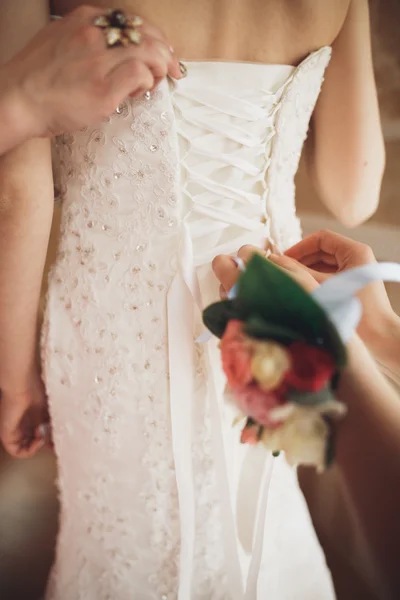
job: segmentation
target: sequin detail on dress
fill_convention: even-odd
[[[299,68],[238,64],[194,63],[187,78],[173,88],[165,84],[140,100],[124,102],[108,120],[96,127],[58,138],[57,147],[61,177],[58,189],[63,205],[61,240],[57,260],[50,276],[46,316],[42,339],[43,364],[59,465],[59,484],[62,508],[56,561],[46,598],[55,600],[257,600],[244,594],[252,558],[243,553],[225,514],[235,510],[235,496],[242,451],[232,433],[228,415],[221,414],[221,448],[225,449],[225,462],[218,461],[215,449],[215,408],[210,397],[211,386],[218,388],[219,368],[212,373],[206,351],[194,343],[200,326],[191,278],[196,277],[202,302],[208,303],[219,293],[209,263],[217,252],[235,252],[242,243],[260,243],[266,237],[281,250],[299,238],[300,230],[295,214],[293,177],[331,50],[325,48],[306,59]],[[294,475],[281,460],[275,467],[268,504],[267,526],[257,596],[280,600],[298,589],[306,599],[330,600],[334,597],[329,576]],[[169,394],[177,380],[177,366],[171,362],[171,347],[175,344],[184,355],[193,353],[193,391],[191,421],[184,430],[177,428],[177,417],[187,398]],[[185,343],[175,336],[192,312],[195,317]],[[235,575],[225,539],[233,539],[240,567]],[[221,491],[221,469],[225,463],[230,509]],[[171,294],[178,292],[175,318],[171,320]],[[302,545],[303,556],[291,556],[292,545]],[[184,458],[188,456],[192,476],[185,479]]]

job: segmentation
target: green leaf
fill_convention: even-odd
[[[336,371],[333,376],[331,380],[331,387],[334,392],[338,387],[340,380],[340,372],[338,371]]]
[[[289,344],[295,341],[304,341],[304,338],[298,333],[283,326],[282,326],[267,322],[257,315],[249,318],[246,322],[244,328],[245,333],[252,338],[264,340],[272,340],[284,344],[284,345]]]
[[[240,312],[249,318],[259,316],[264,321],[294,332],[310,344],[324,347],[334,358],[337,366],[343,366],[346,361],[346,355],[345,348],[336,329],[329,320],[321,306],[289,275],[272,263],[255,253],[238,282],[238,293],[236,302],[240,308]]]
[[[229,300],[222,301],[212,304],[203,311],[203,321],[205,325],[216,337],[221,338],[230,319],[239,319],[240,317],[234,307],[233,301]]]
[[[303,406],[313,406],[321,404],[326,402],[332,399],[332,390],[330,386],[327,387],[317,392],[299,391],[295,390],[291,390],[287,394],[287,400],[296,404]]]

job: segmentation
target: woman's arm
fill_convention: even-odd
[[[348,347],[349,365],[343,374],[338,392],[339,399],[348,406],[348,414],[338,427],[336,460],[338,469],[353,506],[376,571],[378,584],[383,597],[397,598],[400,590],[400,575],[398,558],[400,550],[400,521],[397,517],[400,503],[400,400],[398,395],[378,370],[371,356],[360,340],[355,338]]]
[[[311,468],[301,466],[298,471],[300,485],[307,501],[313,522],[331,570],[338,597],[389,600],[399,597],[400,585],[400,574],[398,568],[398,557],[400,549],[400,524],[397,518],[400,494],[400,399],[378,370],[371,356],[360,340],[355,338],[348,347],[349,357],[349,367],[343,374],[338,393],[339,399],[348,406],[348,415],[338,426],[336,444],[336,460],[334,465],[321,475]]]
[[[349,10],[342,28],[333,45],[332,60],[326,71],[326,78],[313,116],[309,141],[306,148],[306,157],[311,179],[321,200],[345,226],[354,227],[370,217],[376,210],[379,200],[380,190],[385,161],[385,152],[372,62],[368,2],[367,0],[351,0]]]
[[[30,376],[36,367],[35,356],[37,344],[37,318],[42,277],[53,212],[53,182],[51,164],[50,142],[42,139],[30,141],[11,153],[0,158],[0,387],[3,391],[16,392],[27,385]]]
[[[28,107],[24,104],[20,95],[13,85],[10,85],[10,72],[12,73],[13,65],[0,65],[0,156],[18,146],[25,141],[36,136],[34,125],[30,117]]]
[[[375,337],[371,345],[370,349],[374,357],[378,363],[383,373],[387,376],[400,388],[400,317],[393,312],[388,318],[386,322],[382,323],[380,331],[375,331]]]
[[[398,558],[400,551],[400,521],[397,517],[400,503],[400,398],[378,369],[373,358],[359,338],[355,337],[348,346],[348,365],[342,374],[337,394],[339,399],[348,407],[348,415],[336,425],[336,461],[334,467],[322,475],[317,475],[313,468],[301,468],[299,473],[301,485],[309,504],[314,523],[330,558],[332,549],[341,555],[343,563],[340,568],[351,566],[358,569],[358,575],[375,585],[375,591],[379,588],[379,598],[398,598],[400,587],[400,571],[398,567]],[[299,258],[306,256],[323,259],[315,248],[337,258],[340,264],[340,256],[357,263],[363,257],[363,247],[334,234],[321,232],[296,246],[294,254]],[[308,291],[318,285],[311,272],[290,257],[270,256],[273,262],[288,272]],[[221,255],[213,260],[213,269],[224,290],[228,290],[236,283],[239,271],[232,257]],[[237,254],[246,263],[258,249],[250,246],[243,246]],[[379,297],[379,290],[371,291],[378,311],[386,304]],[[372,566],[374,572],[365,577],[365,570]],[[400,343],[392,349],[399,355]],[[361,547],[358,539],[361,530]],[[350,498],[351,511],[347,499]]]
[[[3,394],[20,394],[29,387],[31,377],[36,368],[37,318],[41,283],[53,211],[53,180],[52,175],[50,141],[45,139],[29,141],[5,156],[0,157],[0,386]],[[0,3],[0,56],[2,62],[8,60],[26,44],[48,20],[48,5],[46,0],[40,0],[28,5],[22,0],[7,0]]]

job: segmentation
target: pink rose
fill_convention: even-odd
[[[282,396],[276,393],[276,391],[272,392],[263,391],[257,384],[252,384],[243,389],[235,391],[234,395],[239,409],[244,415],[250,417],[260,425],[267,427],[274,427],[279,426],[279,422],[271,421],[270,416],[270,411],[275,408],[283,404],[284,401]]]
[[[239,389],[245,387],[252,381],[253,377],[251,367],[251,359],[252,357],[251,346],[243,332],[243,325],[241,321],[237,320],[230,320],[226,328],[220,344],[223,369],[227,378],[228,386],[233,390]]]

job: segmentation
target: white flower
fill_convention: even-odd
[[[296,403],[288,403],[271,410],[270,417],[272,421],[279,422],[284,421],[294,414],[302,414],[306,417],[312,413],[316,413],[320,415],[325,415],[334,418],[339,418],[345,415],[347,411],[347,409],[345,405],[339,402],[333,397],[329,400],[319,404],[308,406],[303,406]]]
[[[260,385],[263,390],[268,391],[273,390],[278,387],[282,381],[285,374],[289,369],[291,365],[290,356],[285,347],[275,342],[258,342],[253,344],[254,352],[251,365],[253,376]]]
[[[262,434],[261,442],[271,451],[280,450],[284,452],[289,463],[295,465],[315,465],[318,471],[322,471],[325,466],[326,447],[329,435],[329,428],[322,415],[337,417],[342,416],[346,411],[345,406],[333,399],[331,401],[312,407],[306,407],[290,404],[274,409],[274,420],[283,420],[283,424],[273,430],[265,428]]]

